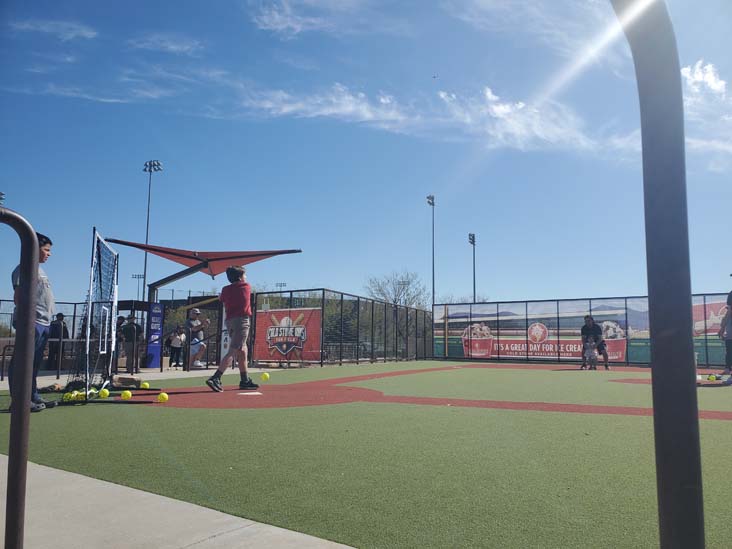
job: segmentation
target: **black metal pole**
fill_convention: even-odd
[[[629,333],[630,335],[628,316],[628,301],[627,296],[624,300],[625,324],[625,331],[626,347],[625,345],[626,350],[625,354],[626,358],[626,365],[629,365],[630,361],[629,360],[630,353],[628,352],[630,348],[630,340]]]
[[[475,243],[472,245],[473,251],[473,301],[474,305],[476,302],[476,280],[475,259]]]
[[[434,307],[435,299],[435,222],[434,201],[431,206],[432,210],[432,304]]]
[[[358,296],[356,299],[357,304],[357,308],[356,339],[356,363],[359,364],[360,346],[360,311],[361,313],[360,304],[360,299]]]
[[[325,356],[324,355],[325,351],[324,347],[325,339],[324,329],[325,325],[325,315],[326,311],[325,304],[325,289],[322,290],[321,305],[321,323],[320,346],[320,355],[321,359],[320,362],[320,366],[323,367],[324,363]]]
[[[149,241],[149,225],[150,213],[151,191],[152,167],[149,172],[149,180],[148,193],[147,208],[146,235],[145,244],[148,245]],[[147,261],[148,253],[146,249],[144,256],[143,288],[143,292],[146,287]]]
[[[701,548],[705,546],[700,446],[697,398],[695,380],[686,190],[683,104],[679,60],[673,28],[664,2],[654,1],[638,17],[623,26],[633,55],[640,102],[650,335],[660,543],[661,547]],[[632,0],[610,0],[621,23],[625,12],[638,4]]]
[[[375,342],[375,321],[374,317],[375,303],[372,299],[371,302],[371,351],[370,355],[372,364],[374,362]]]
[[[22,549],[24,541],[24,529],[31,395],[34,352],[34,331],[36,300],[36,290],[38,282],[39,247],[36,234],[29,222],[14,211],[0,207],[0,223],[7,224],[13,228],[21,240],[20,279],[21,283],[17,301],[16,332],[13,367],[14,368],[9,439],[5,528],[5,548],[10,549]]]

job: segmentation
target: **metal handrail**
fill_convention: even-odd
[[[20,287],[17,296],[16,337],[14,353],[14,370],[11,407],[8,460],[5,535],[5,548],[10,549],[22,549],[24,540],[24,522],[25,514],[31,390],[32,384],[34,349],[34,330],[36,299],[36,289],[38,281],[39,247],[36,233],[28,221],[12,210],[0,207],[0,222],[13,228],[21,240],[20,274]]]

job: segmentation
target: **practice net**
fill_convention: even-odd
[[[118,254],[102,237],[95,228],[94,233],[88,295],[82,311],[80,332],[75,336],[75,361],[67,386],[67,391],[77,390],[80,397],[83,390],[83,400],[88,400],[110,383],[112,362],[115,354],[116,342],[116,330],[118,274]]]

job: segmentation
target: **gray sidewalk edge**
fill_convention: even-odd
[[[348,547],[336,543],[281,528],[252,521],[170,498],[29,462],[25,527],[25,547],[29,549],[50,547],[67,548],[85,547],[182,549],[235,548],[331,549]],[[8,457],[0,454],[0,494],[2,498],[0,524],[4,536]]]

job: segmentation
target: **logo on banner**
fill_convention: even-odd
[[[304,318],[304,314],[300,314],[294,321],[288,316],[284,316],[279,322],[273,314],[271,318],[272,325],[267,328],[266,341],[271,353],[277,351],[283,355],[286,355],[296,349],[302,351],[304,344],[307,339],[307,333],[306,326],[300,324]]]
[[[544,324],[538,322],[531,324],[528,328],[528,338],[531,343],[543,343],[547,339],[548,335],[548,330]]]

